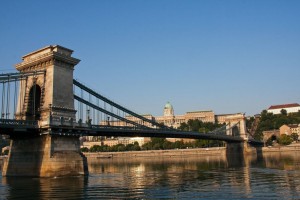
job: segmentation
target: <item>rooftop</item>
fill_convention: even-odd
[[[300,106],[298,103],[293,103],[289,104],[285,104],[277,105],[273,105],[268,108],[269,110],[272,109],[280,109],[287,108],[296,107]]]
[[[190,111],[185,113],[197,113],[210,112],[214,112],[211,110],[204,110],[200,111]]]

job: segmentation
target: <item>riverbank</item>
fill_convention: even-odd
[[[272,152],[287,152],[300,151],[300,143],[296,143],[294,144],[293,144],[285,146],[277,146],[263,147],[262,150],[263,153]]]
[[[195,156],[219,156],[226,155],[226,147],[213,147],[211,148],[204,148],[184,149],[164,150],[158,150],[138,151],[114,152],[98,152],[94,153],[86,152],[83,154],[88,158],[120,158],[141,157],[174,157]]]
[[[181,157],[204,156],[226,156],[226,147],[214,147],[210,148],[205,148],[183,149],[161,150],[136,151],[114,152],[95,152],[91,153],[89,152],[85,152],[84,154],[88,159],[92,159],[97,158],[95,159],[117,158],[137,158],[160,157]],[[286,152],[295,152],[299,151],[300,153],[300,143],[295,143],[297,144],[293,144],[286,146],[281,146],[263,147],[262,149],[262,153],[277,152],[281,153]]]

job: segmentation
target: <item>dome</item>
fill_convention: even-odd
[[[167,109],[173,109],[172,104],[171,106],[170,102],[167,102],[164,108]]]
[[[164,108],[164,116],[174,116],[174,112],[173,107],[169,102],[167,102]]]

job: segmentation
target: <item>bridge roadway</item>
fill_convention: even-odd
[[[154,129],[150,128],[146,129],[144,128],[117,126],[110,126],[94,125],[82,124],[82,126],[74,126],[54,125],[43,127],[39,127],[37,121],[14,120],[6,119],[0,119],[0,134],[22,137],[23,136],[47,134],[49,133],[54,135],[77,136],[104,136],[127,137],[150,137],[173,138],[203,139],[212,140],[216,140],[223,141],[231,143],[235,143],[244,142],[246,139],[236,136],[223,135],[216,133],[204,133],[185,131],[181,131],[174,129]],[[261,145],[262,142],[250,139],[246,142],[256,145]]]

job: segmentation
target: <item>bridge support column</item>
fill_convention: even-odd
[[[22,176],[45,177],[72,176],[88,174],[86,158],[80,152],[80,143],[78,137],[70,137],[47,134],[28,138],[19,138],[21,137],[12,138],[10,146],[11,149],[8,157],[3,166],[2,176]]]

